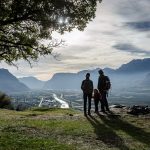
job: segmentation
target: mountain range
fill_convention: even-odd
[[[80,90],[80,86],[82,81],[85,77],[85,75],[88,71],[91,75],[91,78],[93,81],[95,89],[97,87],[98,75],[99,77],[98,70],[101,68],[95,68],[97,69],[87,70],[83,70],[76,73],[58,73],[54,74],[52,78],[50,80],[46,81],[42,81],[30,76],[30,77],[17,78],[11,74],[8,70],[4,69],[0,69],[0,91],[8,92],[12,92],[27,91],[31,89],[44,89],[65,90]],[[108,75],[112,83],[113,90],[120,91],[125,88],[140,86],[145,86],[150,87],[150,58],[145,58],[147,59],[139,59],[133,60],[128,63],[123,65],[116,69],[106,68],[103,69],[106,75]]]
[[[18,78],[20,82],[22,82],[23,83],[31,89],[41,89],[41,87],[43,87],[45,83],[45,82],[37,79],[37,78],[31,76],[29,77]]]
[[[28,91],[30,90],[26,85],[22,83],[14,76],[6,69],[0,69],[0,91],[8,93],[19,92]]]
[[[133,60],[126,64],[124,64],[116,70],[118,73],[131,73],[129,74],[134,73],[141,73],[142,71],[142,73],[146,72],[144,73],[150,72],[150,58],[145,58],[147,59],[139,59]]]
[[[150,73],[150,58],[145,58],[147,59],[139,59],[133,60],[130,62],[126,64],[124,64],[117,69],[105,68],[103,69],[106,75],[107,75],[110,77],[113,87],[114,91],[115,90],[131,87],[138,86],[142,83],[144,83],[143,80],[150,80],[147,78],[147,74]],[[85,75],[88,71],[91,75],[91,79],[93,80],[95,88],[97,87],[98,75],[99,77],[98,70],[101,68],[95,68],[97,69],[89,70],[83,70],[77,73],[58,73],[54,75],[51,79],[46,82],[43,88],[46,89],[60,89],[58,90],[69,89],[76,90],[80,89],[80,86],[82,81],[85,77]]]

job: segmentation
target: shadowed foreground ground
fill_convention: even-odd
[[[90,116],[85,117],[79,112],[73,110],[51,109],[33,109],[27,111],[19,112],[7,110],[0,110],[0,150],[28,150],[32,149],[47,150],[79,150],[150,150],[150,118],[145,116],[141,117],[130,116],[123,114],[119,115],[113,114],[107,114],[101,115],[93,114]]]

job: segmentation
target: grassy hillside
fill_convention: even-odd
[[[98,115],[94,114],[90,117],[85,117],[79,112],[72,110],[50,109],[36,109],[20,112],[0,109],[0,150],[150,150],[150,119],[147,117],[137,117],[126,115]]]

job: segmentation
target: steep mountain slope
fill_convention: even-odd
[[[0,91],[8,93],[15,92],[19,92],[28,91],[30,90],[27,86],[22,83],[14,76],[6,69],[0,69]]]
[[[37,78],[30,76],[31,77],[27,77],[19,78],[19,81],[23,83],[31,89],[42,89],[45,83],[45,82],[37,79]]]
[[[130,62],[126,64],[124,64],[119,68],[115,71],[118,73],[136,73],[145,72],[149,72],[150,70],[150,58],[145,58],[147,59],[139,59],[133,60]]]

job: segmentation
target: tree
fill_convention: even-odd
[[[95,17],[95,13],[98,0],[1,0],[0,3],[0,61],[4,61],[9,64],[13,64],[13,62],[18,60],[23,59],[30,62],[30,60],[37,60],[38,56],[51,54],[53,48],[58,46],[61,43],[54,41],[53,42],[52,33],[54,30],[62,34],[66,31],[71,31],[75,28],[82,30],[87,26],[85,25]],[[45,39],[50,41],[48,45],[43,44]]]

